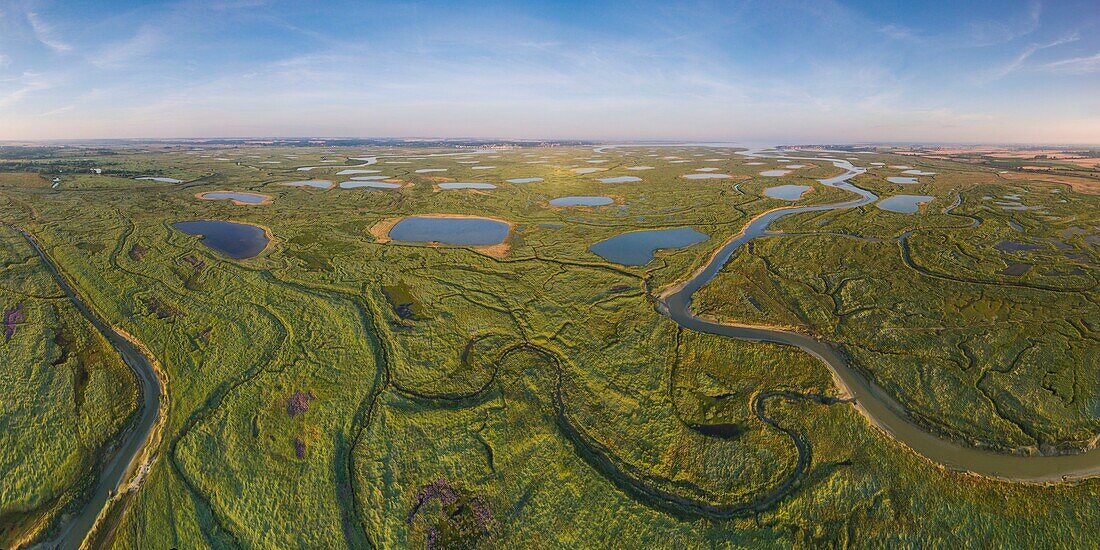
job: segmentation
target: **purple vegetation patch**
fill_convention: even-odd
[[[414,499],[414,504],[407,517],[407,524],[411,524],[420,508],[424,505],[434,500],[438,499],[443,506],[449,506],[457,502],[459,496],[458,491],[451,487],[445,477],[440,477],[432,482],[422,487],[417,493]]]
[[[300,438],[296,437],[294,441],[295,452],[298,459],[303,459],[305,455],[306,445],[304,441]]]
[[[312,391],[308,392],[303,392],[298,390],[286,401],[287,412],[289,416],[293,417],[299,414],[302,414],[309,410],[309,405],[310,401],[316,398]]]
[[[441,546],[452,547],[468,547],[477,546],[496,530],[497,524],[492,509],[482,496],[478,495],[471,497],[450,484],[445,477],[440,477],[421,487],[415,495],[413,505],[406,518],[406,524],[412,526],[418,519],[424,524],[426,548],[433,549]],[[429,509],[435,509],[438,514],[431,514]]]
[[[4,313],[5,341],[9,341],[13,336],[18,325],[27,319],[23,310],[23,306],[20,302],[15,308]]]

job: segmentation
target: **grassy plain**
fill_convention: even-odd
[[[758,396],[773,390],[838,397],[827,367],[797,350],[685,331],[656,312],[647,292],[684,278],[753,216],[789,202],[762,197],[763,188],[792,182],[814,187],[798,204],[838,202],[849,195],[813,180],[838,174],[828,162],[810,161],[783,178],[758,173],[795,162],[748,159],[719,148],[531,148],[487,152],[386,148],[159,147],[21,152],[0,165],[0,216],[34,233],[99,312],[146,344],[169,372],[171,408],[159,458],[106,545],[118,548],[450,546],[635,547],[1012,544],[1098,545],[1098,481],[1042,487],[987,480],[939,469],[868,425],[848,404],[777,398],[755,410]],[[1079,447],[1100,431],[1096,292],[1098,199],[1067,186],[1004,179],[993,168],[891,155],[861,155],[857,164],[884,163],[853,181],[882,195],[910,193],[937,197],[914,216],[868,208],[783,219],[774,229],[808,235],[760,238],[696,296],[696,311],[722,319],[795,327],[839,343],[862,371],[872,376],[933,431],[984,445],[1036,451]],[[62,319],[28,305],[27,322],[40,336],[1,349],[45,377],[35,388],[5,380],[0,398],[42,406],[72,431],[89,421],[104,442],[132,409],[120,405],[84,420],[53,395],[66,387],[42,351],[52,326],[82,327],[73,310]],[[370,231],[378,222],[412,214],[484,215],[514,223],[505,255],[475,249],[380,241]],[[612,264],[588,251],[588,246],[627,230],[693,227],[711,238],[634,268]],[[269,227],[273,245],[255,258],[231,261],[170,224],[192,219],[224,219]],[[280,183],[309,179],[342,180],[376,174],[409,184],[397,190],[291,188]],[[227,190],[268,194],[272,203],[256,206],[195,199],[198,192]],[[129,387],[126,368],[102,345],[104,391]],[[618,199],[607,207],[551,208],[548,200],[566,195],[605,195]],[[913,187],[886,183],[902,163],[937,173]],[[28,479],[17,495],[57,494],[60,479]],[[796,483],[772,507],[748,509],[793,475]],[[0,501],[0,514],[30,510],[39,526],[49,524],[49,512]],[[497,184],[492,190],[438,190],[443,180]],[[992,247],[1004,239],[1041,245],[1037,250],[1007,254]],[[13,232],[9,265],[34,266]],[[28,266],[2,272],[4,288],[22,288]],[[813,449],[804,472],[786,429]],[[691,180],[681,176],[708,166],[732,178]],[[1008,260],[1032,264],[1023,276],[1002,275]],[[598,177],[641,176],[642,182],[601,183]],[[140,175],[180,179],[179,185],[132,179]],[[1006,210],[996,202],[1017,202],[1033,210]],[[531,177],[544,181],[516,185],[505,180]],[[35,453],[22,441],[4,448]],[[340,170],[379,170],[337,177]]]

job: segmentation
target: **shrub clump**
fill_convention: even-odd
[[[14,309],[6,311],[4,314],[4,322],[5,342],[10,341],[14,334],[18,324],[24,322],[26,318],[25,314],[23,310],[23,306],[20,302]]]
[[[479,495],[470,496],[450,484],[445,477],[440,477],[418,489],[406,520],[407,525],[412,526],[419,520],[424,524],[425,547],[429,549],[442,548],[465,548],[476,547],[496,531],[497,524],[491,506]],[[429,513],[427,508],[435,508],[436,513]]]
[[[286,405],[288,416],[293,417],[304,413],[309,410],[309,402],[316,398],[312,391],[308,392],[304,392],[298,390],[288,398]]]

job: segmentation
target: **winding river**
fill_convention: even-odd
[[[800,160],[816,160],[830,163],[846,172],[836,177],[820,180],[822,184],[848,191],[858,196],[854,199],[834,204],[779,208],[757,216],[738,234],[720,248],[707,263],[683,282],[658,295],[657,310],[687,329],[749,341],[760,341],[795,346],[823,361],[830,369],[839,387],[851,397],[856,408],[873,424],[923,457],[950,470],[967,472],[1010,481],[1030,483],[1045,483],[1075,480],[1100,475],[1100,446],[1079,454],[1051,456],[1025,456],[1006,454],[964,445],[939,437],[913,422],[901,404],[850,365],[843,354],[835,345],[799,333],[763,327],[712,322],[694,315],[690,307],[693,294],[712,280],[741,246],[759,236],[782,237],[766,230],[769,225],[782,217],[808,212],[855,208],[874,202],[878,198],[875,194],[851,184],[847,180],[866,171],[842,159],[796,157]],[[750,157],[775,159],[783,157],[756,150],[739,153]]]
[[[74,515],[62,521],[60,528],[54,539],[39,545],[44,548],[79,549],[95,527],[99,518],[106,513],[112,500],[142,466],[138,462],[146,445],[154,434],[154,429],[161,411],[161,385],[151,361],[131,340],[121,334],[94,313],[67,282],[56,265],[31,234],[20,228],[16,228],[32,246],[50,273],[78,310],[105,338],[119,354],[128,367],[133,371],[138,382],[142,399],[137,419],[120,436],[105,462],[101,466],[93,492]]]

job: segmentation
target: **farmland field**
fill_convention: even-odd
[[[1100,289],[1100,197],[1095,187],[989,164],[876,152],[758,151],[709,146],[507,147],[149,146],[0,148],[0,304],[6,331],[0,346],[0,547],[67,539],[73,519],[96,494],[96,480],[120,440],[143,418],[156,420],[143,456],[96,522],[90,542],[98,547],[533,547],[949,546],[976,540],[991,546],[1100,546]],[[690,329],[666,310],[675,288],[712,265],[716,271],[689,299],[683,314],[712,323],[803,335],[874,389],[912,430],[961,448],[1016,460],[994,473],[964,462],[947,463],[883,424],[836,372],[839,366],[797,346]],[[145,409],[134,371],[59,286],[59,276],[104,323],[131,337],[164,386],[158,412]],[[777,208],[817,207],[780,215],[718,264],[712,259],[753,220]],[[902,194],[912,213],[882,208],[881,200]],[[419,220],[415,238],[400,237],[404,219]],[[1092,182],[1097,170],[1078,167],[1071,178]]]

